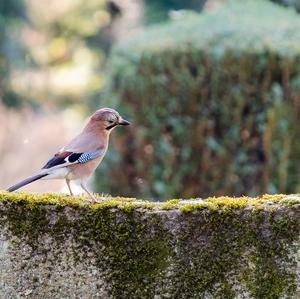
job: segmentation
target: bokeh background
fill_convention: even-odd
[[[76,133],[82,128],[85,118],[96,109],[105,106],[113,107],[132,122],[132,126],[115,130],[112,135],[109,153],[91,181],[91,187],[99,193],[155,199],[202,197],[212,195],[256,195],[264,193],[300,193],[300,126],[300,0],[186,0],[50,0],[0,0],[0,190],[37,170]],[[41,192],[66,191],[63,181],[41,181],[28,186],[24,190]]]

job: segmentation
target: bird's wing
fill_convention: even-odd
[[[64,151],[56,153],[53,158],[50,159],[42,169],[49,169],[65,167],[69,165],[81,163],[85,163],[100,156],[103,152],[103,148],[98,148],[97,150],[89,152],[80,153],[68,151]]]

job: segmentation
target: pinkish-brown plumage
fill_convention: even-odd
[[[93,173],[103,159],[108,149],[109,137],[112,130],[119,125],[129,125],[129,122],[122,118],[117,111],[109,108],[103,108],[96,111],[89,119],[86,125],[83,129],[81,133],[74,138],[48,161],[38,174],[28,178],[7,189],[9,192],[14,191],[38,179],[65,179],[72,196],[72,191],[70,185],[70,180],[80,180],[81,187],[94,199],[93,195],[88,191],[85,185],[86,181]]]

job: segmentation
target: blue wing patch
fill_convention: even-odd
[[[43,168],[44,169],[49,169],[53,167],[61,165],[59,166],[63,167],[65,163],[66,164],[70,162],[71,163],[85,163],[100,156],[103,152],[103,148],[99,148],[98,150],[92,152],[82,153],[74,153],[66,151],[57,153],[53,158],[49,160]]]
[[[102,150],[100,149],[97,150],[93,152],[90,152],[84,153],[78,158],[78,162],[81,163],[85,163],[100,156],[102,152]]]

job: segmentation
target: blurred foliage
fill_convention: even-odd
[[[180,197],[187,198],[212,195],[250,195],[281,192],[287,193],[300,192],[300,148],[299,144],[300,130],[298,123],[300,107],[300,19],[295,12],[265,1],[237,1],[232,1],[217,12],[186,16],[179,20],[160,26],[156,25],[126,42],[120,43],[113,51],[109,94],[107,98],[114,99],[133,123],[130,129],[118,130],[120,136],[114,139],[115,151],[111,150],[96,180],[98,190],[126,196],[161,198]]]
[[[271,0],[272,2],[280,4],[286,6],[291,6],[295,8],[299,13],[300,11],[300,0]]]
[[[76,1],[66,0],[53,0],[49,3],[37,0],[27,0],[25,4],[20,0],[0,1],[0,23],[1,27],[0,46],[1,97],[5,104],[11,106],[18,106],[25,103],[30,103],[36,105],[64,106],[70,104],[91,104],[88,100],[101,91],[105,81],[104,66],[106,51],[110,46],[111,41],[101,34],[112,22],[116,14],[105,0],[80,0]]]
[[[21,61],[25,56],[26,52],[22,44],[19,40],[19,35],[18,30],[23,26],[26,21],[26,12],[23,1],[18,0],[6,1],[2,0],[0,3],[0,103],[2,102],[9,106],[14,106],[20,104],[20,98],[13,89],[10,83],[13,68],[20,68],[22,64]]]
[[[139,5],[132,5],[131,1],[95,0],[53,0],[49,3],[38,0],[13,0],[0,2],[0,24],[3,29],[0,33],[0,49],[1,99],[6,105],[18,107],[25,103],[37,106],[46,105],[52,107],[65,107],[72,104],[92,110],[99,106],[99,98],[106,81],[106,74],[105,67],[107,54],[115,40],[123,37],[125,31],[120,31],[119,37],[114,24],[125,15],[131,15],[125,20],[134,23],[133,19],[138,18],[139,12],[129,10],[140,9],[145,12],[136,25],[141,26],[150,22],[167,20],[169,10],[188,9],[200,10],[205,1],[191,0],[183,2],[178,0],[158,1],[141,1]],[[125,24],[129,29],[131,24]]]

